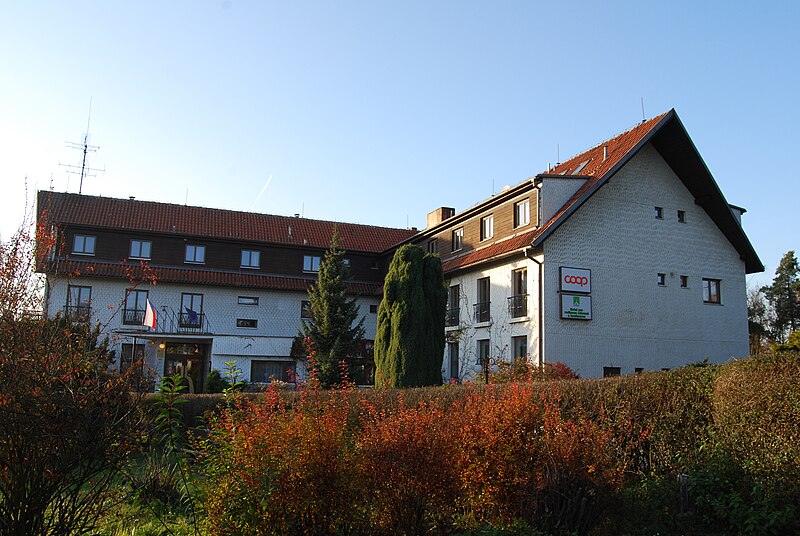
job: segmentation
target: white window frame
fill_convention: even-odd
[[[92,235],[76,234],[73,241],[73,254],[78,255],[95,256],[96,236]]]
[[[250,269],[260,269],[260,250],[252,250],[242,249],[241,252],[241,258],[240,267]]]
[[[185,249],[185,263],[190,264],[205,264],[205,245],[190,244],[186,244]],[[190,258],[190,252],[192,253]]]
[[[132,239],[130,242],[130,247],[129,258],[134,259],[140,259],[147,260],[151,259],[152,242],[148,240]]]
[[[483,241],[493,238],[494,234],[493,218],[493,214],[491,214],[481,218],[480,223],[480,240]]]
[[[321,257],[316,255],[304,255],[303,264],[303,271],[309,273],[318,273],[321,261]]]
[[[246,306],[259,306],[259,298],[252,296],[238,296],[238,304]]]
[[[517,228],[529,225],[530,221],[530,199],[525,199],[514,204],[514,228]]]
[[[454,252],[459,251],[463,249],[464,235],[464,228],[460,227],[452,231],[452,236],[451,251]]]

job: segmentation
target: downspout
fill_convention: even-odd
[[[528,247],[523,250],[526,257],[538,265],[538,301],[537,314],[538,336],[537,352],[538,356],[538,365],[540,368],[544,365],[543,352],[544,345],[543,344],[543,263],[538,261],[532,253],[532,247]]]

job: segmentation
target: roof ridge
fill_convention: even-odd
[[[629,128],[610,137],[604,139],[586,149],[581,151],[550,167],[545,173],[549,173],[559,166],[571,161],[604,145],[612,142],[644,126],[644,125],[656,122],[668,114],[670,110],[645,120],[640,121]]]
[[[303,220],[313,222],[341,225],[351,225],[365,227],[403,231],[412,231],[407,228],[402,228],[379,225],[320,219],[266,213],[214,207],[208,207],[197,205],[181,205],[177,203],[147,200],[133,199],[128,199],[117,197],[110,197],[99,195],[80,194],[72,192],[57,192],[50,190],[40,190],[37,192],[49,195],[66,196],[73,196],[79,198],[90,198],[102,200],[118,201],[125,203],[139,203],[175,207],[179,209],[197,209],[218,212],[222,212],[246,215],[247,216],[260,216],[278,218],[283,218],[294,221],[297,220]]]

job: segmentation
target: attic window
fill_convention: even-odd
[[[576,175],[592,160],[590,159],[581,163],[572,173],[574,175]]]

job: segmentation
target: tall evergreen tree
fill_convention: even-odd
[[[436,255],[424,254],[418,246],[406,245],[396,250],[385,281],[383,299],[379,307],[377,332],[375,344],[376,386],[397,387],[407,387],[442,384],[441,368],[445,342],[444,329],[445,311],[447,295],[440,258]]]
[[[774,316],[772,334],[778,342],[783,342],[788,332],[794,331],[800,328],[800,267],[794,251],[788,251],[781,260],[776,271],[772,286],[765,286],[762,290],[773,308]]]
[[[339,248],[339,232],[335,228],[329,249],[320,263],[317,282],[310,287],[308,292],[311,308],[311,321],[303,321],[302,328],[304,336],[310,338],[316,352],[315,357],[318,369],[320,382],[323,387],[329,387],[341,382],[340,361],[350,362],[364,336],[364,317],[357,321],[359,308],[355,300],[347,297],[347,282],[349,278],[349,269],[344,260],[345,252]]]

